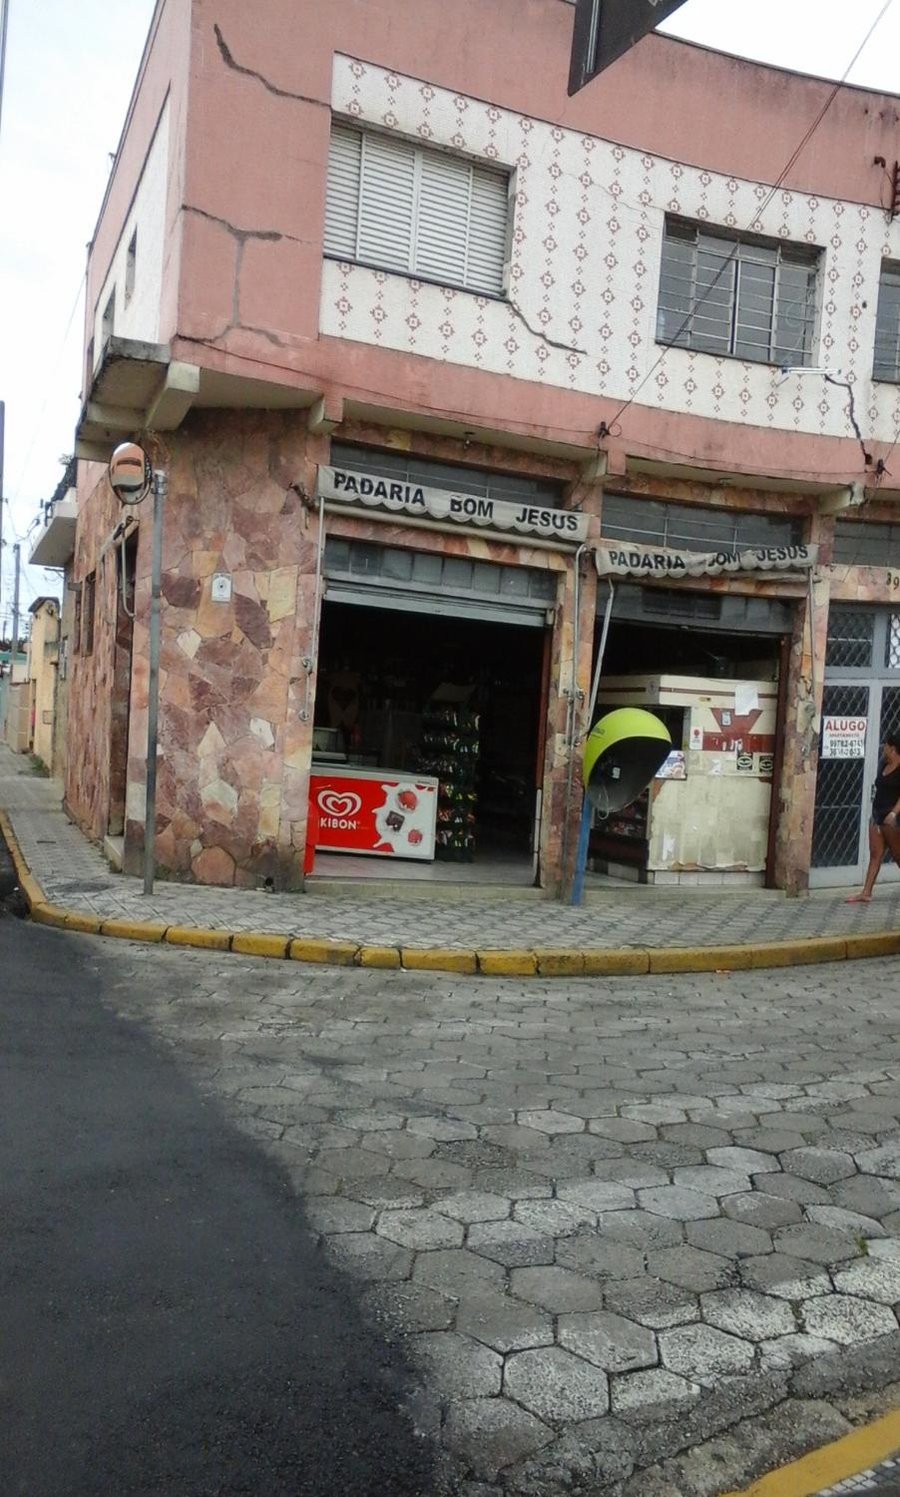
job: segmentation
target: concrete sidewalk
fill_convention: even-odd
[[[139,880],[112,872],[103,857],[63,815],[59,783],[34,777],[27,760],[0,745],[0,809],[35,920],[92,932],[337,964],[515,975],[588,975],[762,967],[900,953],[900,885],[888,885],[867,905],[847,905],[841,892],[788,900],[778,892],[755,890],[611,888],[578,909],[539,897],[506,899],[471,886],[447,896],[414,883],[392,898],[366,887],[352,895],[317,892],[315,896],[159,883],[153,895],[145,898]]]

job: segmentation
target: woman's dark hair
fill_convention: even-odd
[[[900,753],[900,733],[892,733],[884,735],[884,743],[894,749],[896,753]]]

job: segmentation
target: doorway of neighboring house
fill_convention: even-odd
[[[871,813],[871,793],[885,736],[900,731],[900,612],[835,603],[830,610],[829,616],[810,881],[810,887],[851,887],[862,883],[868,859],[868,829]],[[900,873],[887,852],[879,883],[900,882]]]
[[[132,667],[137,535],[135,531],[118,546],[116,553],[116,624],[111,705],[110,762],[110,792],[107,836],[112,845],[108,850],[120,861],[123,848],[115,845],[124,839]]]

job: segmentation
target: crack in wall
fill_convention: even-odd
[[[531,335],[542,340],[549,346],[564,352],[577,354],[584,357],[588,357],[588,351],[580,347],[555,340],[544,332],[532,326],[522,310],[510,296],[507,300],[507,304],[514,314],[522,323]]]
[[[220,54],[226,66],[237,73],[251,78],[259,82],[274,96],[313,105],[317,107],[330,109],[330,104],[320,99],[284,89],[273,83],[259,72],[237,62],[226,42],[218,24],[214,23],[214,33]]]

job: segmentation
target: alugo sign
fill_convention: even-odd
[[[319,495],[330,501],[384,510],[411,518],[498,531],[508,535],[534,536],[561,546],[577,545],[587,536],[587,517],[571,511],[469,495],[324,465],[319,468]]]
[[[808,570],[816,564],[817,545],[801,545],[748,549],[737,552],[700,553],[651,549],[622,543],[618,545],[598,545],[594,554],[599,575],[619,575],[671,580],[680,578],[737,573]]]

